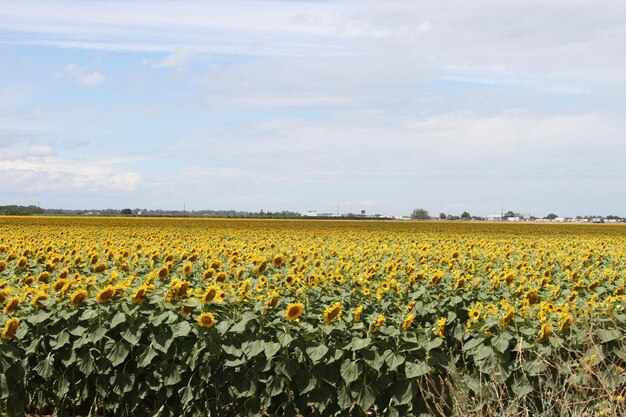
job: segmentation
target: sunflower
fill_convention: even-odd
[[[271,308],[275,308],[277,305],[279,301],[279,293],[275,291],[273,291],[269,294],[269,298],[265,304],[268,309]]]
[[[164,279],[168,276],[169,272],[169,270],[167,266],[163,266],[158,270],[157,275],[160,279]]]
[[[551,326],[550,322],[545,322],[541,327],[539,334],[539,339],[542,343],[543,342],[547,341],[549,337],[553,334],[552,326]]]
[[[2,260],[0,260],[0,272],[3,272],[6,268],[7,264],[6,261]]]
[[[219,288],[216,286],[212,285],[207,288],[207,290],[202,297],[202,303],[206,304],[209,303],[214,300],[217,296],[219,292]]]
[[[27,267],[28,263],[28,259],[27,258],[23,256],[18,261],[17,266],[19,269],[23,269]]]
[[[214,316],[212,313],[208,313],[204,312],[206,313],[201,313],[198,318],[198,323],[200,327],[209,328],[213,327],[215,325],[216,321]]]
[[[223,282],[226,280],[227,276],[226,272],[222,271],[221,271],[215,276],[214,280],[217,282]]]
[[[360,317],[362,313],[363,309],[363,307],[364,306],[360,305],[354,310],[353,315],[353,320],[354,322],[358,322],[360,321]]]
[[[49,283],[50,279],[50,275],[48,271],[44,271],[40,273],[37,279],[38,281],[46,284]]]
[[[88,293],[85,289],[80,289],[73,292],[70,297],[70,304],[75,307],[80,305],[88,297]]]
[[[404,331],[408,331],[413,322],[415,317],[414,314],[409,314],[405,319],[402,324],[402,328]]]
[[[96,299],[100,303],[108,301],[112,298],[115,293],[115,288],[111,286],[106,286],[97,294]]]
[[[273,262],[274,266],[279,267],[281,267],[285,262],[284,256],[281,254],[279,254],[275,256],[272,262]]]
[[[573,320],[573,316],[570,314],[568,314],[563,320],[560,325],[559,327],[559,331],[562,332],[565,330],[572,324]]]
[[[381,314],[380,313],[372,327],[371,331],[372,333],[377,332],[384,322],[385,320],[385,316]]]
[[[481,311],[479,308],[475,307],[471,307],[468,311],[468,314],[470,321],[475,322],[476,322],[480,319],[481,315]]]
[[[44,292],[40,292],[34,297],[32,301],[32,305],[37,308],[39,308],[43,307],[43,304],[41,304],[41,301],[48,299],[48,295]]]
[[[515,314],[515,308],[511,307],[509,307],[505,312],[500,321],[500,324],[502,328],[503,328],[507,327],[512,319],[514,318]]]
[[[135,291],[133,295],[131,300],[133,304],[138,304],[142,303],[146,295],[148,288],[144,285],[142,285]]]
[[[214,269],[210,268],[204,272],[202,276],[203,280],[207,280],[211,278],[214,275],[215,271]]]
[[[534,288],[533,289],[529,289],[524,296],[524,305],[532,305],[537,304],[538,300],[538,290]]]
[[[15,311],[19,305],[20,301],[20,297],[14,296],[7,301],[3,309],[5,314],[9,314]]]
[[[14,318],[11,318],[7,321],[1,334],[2,339],[9,339],[14,336],[16,332],[19,325],[19,319],[16,317],[12,317]]]
[[[342,313],[341,304],[337,301],[334,305],[325,309],[323,314],[324,322],[328,324],[332,322],[335,318],[340,319],[341,317],[341,311]]]
[[[183,273],[186,275],[190,275],[193,270],[193,264],[190,262],[187,262],[183,268]]]
[[[447,321],[447,317],[441,317],[438,321],[436,326],[434,330],[434,333],[438,336],[443,339],[445,339],[445,333],[444,335],[445,330],[445,326]]]
[[[52,289],[56,292],[59,292],[64,288],[67,283],[68,282],[64,279],[59,279],[52,285]]]
[[[289,320],[293,320],[298,318],[302,313],[304,309],[304,305],[300,302],[296,302],[291,304],[287,307],[285,314],[286,319]]]

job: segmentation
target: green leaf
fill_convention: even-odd
[[[124,362],[130,351],[129,346],[124,342],[118,342],[113,345],[108,354],[107,357],[113,366],[116,367]]]
[[[174,365],[170,364],[166,369],[163,375],[163,384],[166,386],[171,386],[176,384],[181,381],[181,376],[179,371],[176,365]]]
[[[172,336],[175,338],[188,336],[191,331],[192,327],[191,326],[187,321],[182,321],[184,322],[177,323],[172,326],[173,334]]]
[[[90,309],[89,310],[85,310],[82,314],[79,320],[82,321],[84,321],[96,318],[98,315],[96,310]]]
[[[503,353],[508,349],[510,342],[512,338],[508,333],[502,333],[493,339],[492,339],[491,343],[494,348],[501,353]]]
[[[413,400],[418,394],[418,388],[417,384],[412,381],[405,380],[397,383],[394,388],[394,395],[400,405],[405,405],[410,404]]]
[[[405,374],[408,379],[413,379],[427,374],[431,369],[426,361],[422,361],[418,363],[406,362],[405,365]]]
[[[110,324],[110,328],[113,328],[122,323],[126,321],[126,315],[122,312],[117,312],[113,317],[111,320]]]
[[[231,332],[238,333],[242,333],[246,330],[246,326],[252,319],[256,318],[256,317],[255,313],[249,311],[244,313],[243,313],[239,320],[230,330]]]
[[[349,360],[342,363],[340,370],[341,377],[342,377],[347,385],[358,379],[361,374],[362,369],[362,365],[354,361]]]
[[[54,373],[54,359],[52,356],[48,356],[36,366],[35,369],[38,375],[45,379],[50,378]]]
[[[319,344],[321,345],[306,348],[306,352],[310,359],[315,363],[316,363],[320,360],[325,356],[329,349],[328,347],[322,344]]]
[[[185,387],[181,388],[181,390],[179,390],[179,395],[181,399],[182,404],[185,405],[192,401],[193,401],[194,398],[193,391],[190,385],[186,385]]]
[[[390,370],[394,370],[405,362],[405,358],[402,354],[395,352],[390,351],[386,351],[383,355],[384,355],[385,359],[384,359]]]
[[[463,345],[462,351],[468,351],[477,347],[478,346],[482,345],[485,339],[483,338],[473,338]]]
[[[114,378],[113,389],[114,392],[120,395],[130,392],[133,388],[135,380],[135,375],[127,373],[121,372],[116,374]]]
[[[56,338],[56,343],[52,350],[57,350],[69,343],[70,339],[70,336],[68,332],[64,330],[61,330],[63,331],[59,332]]]
[[[266,394],[270,396],[271,397],[273,397],[282,393],[284,389],[284,382],[282,378],[277,376],[274,376],[270,378],[266,387]]]
[[[255,357],[261,353],[262,353],[264,349],[264,345],[262,341],[258,340],[254,341],[247,341],[242,344],[242,350],[245,355],[248,359]]]
[[[123,339],[127,341],[130,345],[135,346],[137,345],[140,339],[140,336],[139,336],[129,328],[125,328],[120,334]]]
[[[368,337],[366,338],[353,340],[346,348],[356,351],[363,349],[367,347],[371,344],[372,340],[372,339]]]
[[[531,386],[530,382],[525,379],[521,379],[516,381],[515,382],[511,387],[512,390],[518,399],[520,399],[526,396],[532,392],[533,390],[532,386]]]
[[[375,392],[372,387],[366,384],[356,384],[358,385],[351,390],[353,398],[360,408],[365,412],[371,409],[375,402],[376,396]]]
[[[157,353],[152,347],[148,346],[140,360],[137,365],[139,368],[143,368],[148,367],[152,364],[153,359],[158,355]]]
[[[83,350],[82,354],[79,357],[78,364],[78,368],[85,376],[89,376],[93,370],[94,362],[93,358],[88,350]]]
[[[608,343],[615,340],[619,340],[621,337],[620,331],[616,329],[599,329],[597,333],[599,338],[602,343]]]
[[[265,344],[265,348],[264,351],[265,355],[268,360],[272,359],[275,355],[281,348],[280,344],[278,343],[273,342],[269,342]]]

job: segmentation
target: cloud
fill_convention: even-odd
[[[182,50],[167,55],[160,61],[153,64],[154,67],[159,68],[175,68],[179,69],[184,67],[192,60],[194,56],[194,52],[189,50]]]
[[[105,81],[105,77],[101,73],[97,72],[90,72],[87,68],[78,66],[73,64],[68,64],[65,68],[64,72],[73,80],[76,84],[84,86],[95,86],[100,84]]]

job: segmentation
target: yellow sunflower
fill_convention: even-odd
[[[14,336],[16,332],[19,325],[19,319],[16,317],[12,317],[14,318],[11,318],[7,321],[1,334],[2,339],[9,339]]]
[[[553,333],[552,327],[550,323],[551,322],[545,322],[541,327],[539,334],[539,340],[542,342],[546,342],[548,339]]]
[[[304,305],[300,302],[296,302],[291,304],[287,307],[285,314],[286,319],[289,320],[293,320],[298,318],[302,313],[304,309]]]
[[[402,324],[402,328],[404,331],[408,331],[413,322],[415,317],[414,314],[409,314],[405,319]]]
[[[445,339],[445,333],[444,335],[445,330],[445,326],[447,321],[447,317],[441,317],[438,321],[436,326],[434,330],[434,333],[438,336],[443,339]]]
[[[80,289],[73,292],[70,297],[70,304],[75,307],[78,306],[87,299],[88,295],[87,291],[83,289]]]
[[[142,285],[135,291],[133,295],[131,300],[133,304],[138,304],[142,303],[146,295],[148,288],[144,285]]]
[[[324,322],[328,324],[329,323],[336,319],[340,319],[342,310],[340,302],[336,302],[333,306],[326,308],[323,314]]]
[[[204,312],[206,313],[201,313],[198,318],[198,323],[200,327],[209,328],[213,327],[217,321],[212,313],[208,313]]]
[[[381,314],[377,317],[377,318],[371,329],[372,333],[377,332],[384,322],[385,320],[385,316]]]
[[[5,314],[9,314],[15,311],[19,305],[20,301],[20,297],[15,296],[11,298],[6,302],[6,303],[3,310],[4,310]]]
[[[106,286],[96,295],[96,300],[101,303],[108,301],[112,298],[115,293],[115,288],[111,286]]]

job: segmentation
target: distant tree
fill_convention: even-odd
[[[446,215],[446,214],[442,212],[442,213],[439,214],[439,219],[441,220],[445,220],[447,216]]]
[[[122,209],[121,212],[122,215],[132,215],[132,210],[129,208],[124,208],[126,209]]]
[[[551,220],[557,219],[558,215],[554,213],[552,213],[548,214],[545,218]]]
[[[411,215],[411,219],[420,220],[425,220],[430,219],[429,212],[422,208],[416,208],[418,209],[414,209]]]
[[[471,214],[466,211],[464,211],[461,215],[461,219],[466,220],[472,219],[471,218]]]
[[[512,211],[508,211],[504,214],[504,218],[515,217],[515,213]]]

